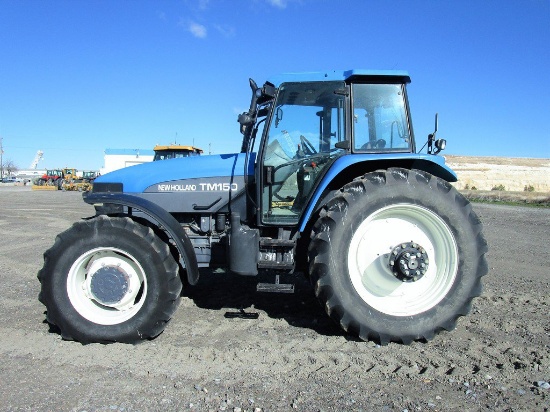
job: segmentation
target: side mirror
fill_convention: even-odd
[[[436,149],[433,153],[433,154],[437,154],[446,148],[446,140],[444,139],[439,139],[435,141],[435,145]]]
[[[280,122],[283,118],[283,111],[279,106],[276,111],[275,126],[275,128],[277,128]]]

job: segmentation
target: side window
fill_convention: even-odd
[[[354,141],[353,146],[356,151],[401,151],[410,149],[410,138],[405,106],[404,92],[401,84],[355,84],[353,88],[353,135]]]
[[[366,148],[369,144],[371,133],[369,129],[369,112],[363,107],[354,106],[353,116],[354,126],[354,148],[357,149],[365,147]]]

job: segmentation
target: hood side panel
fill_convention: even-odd
[[[170,185],[177,185],[188,179],[197,179],[194,183],[200,183],[200,179],[219,178],[227,178],[244,175],[244,169],[245,153],[227,154],[204,156],[198,156],[150,162],[117,170],[96,178],[97,183],[122,183],[124,193],[140,193],[151,190],[159,184]],[[255,153],[249,154],[248,175],[253,177],[254,171]],[[172,190],[164,190],[164,192],[172,192]],[[224,183],[229,180],[223,179]]]

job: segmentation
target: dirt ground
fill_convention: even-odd
[[[92,214],[92,208],[82,202],[79,192],[33,192],[24,187],[0,188],[0,411],[150,411],[155,410],[226,411],[462,411],[466,410],[539,411],[550,410],[550,318],[549,313],[550,271],[550,209],[527,208],[476,204],[475,209],[482,219],[490,249],[488,256],[490,272],[484,280],[485,293],[474,302],[470,316],[461,318],[455,331],[442,333],[429,343],[379,346],[348,337],[330,321],[314,297],[311,286],[301,277],[295,278],[296,294],[276,295],[255,293],[255,279],[212,273],[204,273],[198,286],[185,291],[180,306],[165,332],[156,339],[137,345],[86,345],[62,340],[45,322],[44,308],[38,301],[39,284],[36,275],[43,262],[42,253],[52,245],[56,235],[80,218]],[[240,308],[260,314],[258,319],[228,319],[223,315]]]

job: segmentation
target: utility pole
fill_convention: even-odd
[[[3,179],[3,167],[4,169],[3,160],[3,139],[4,138],[0,137],[0,180]]]

